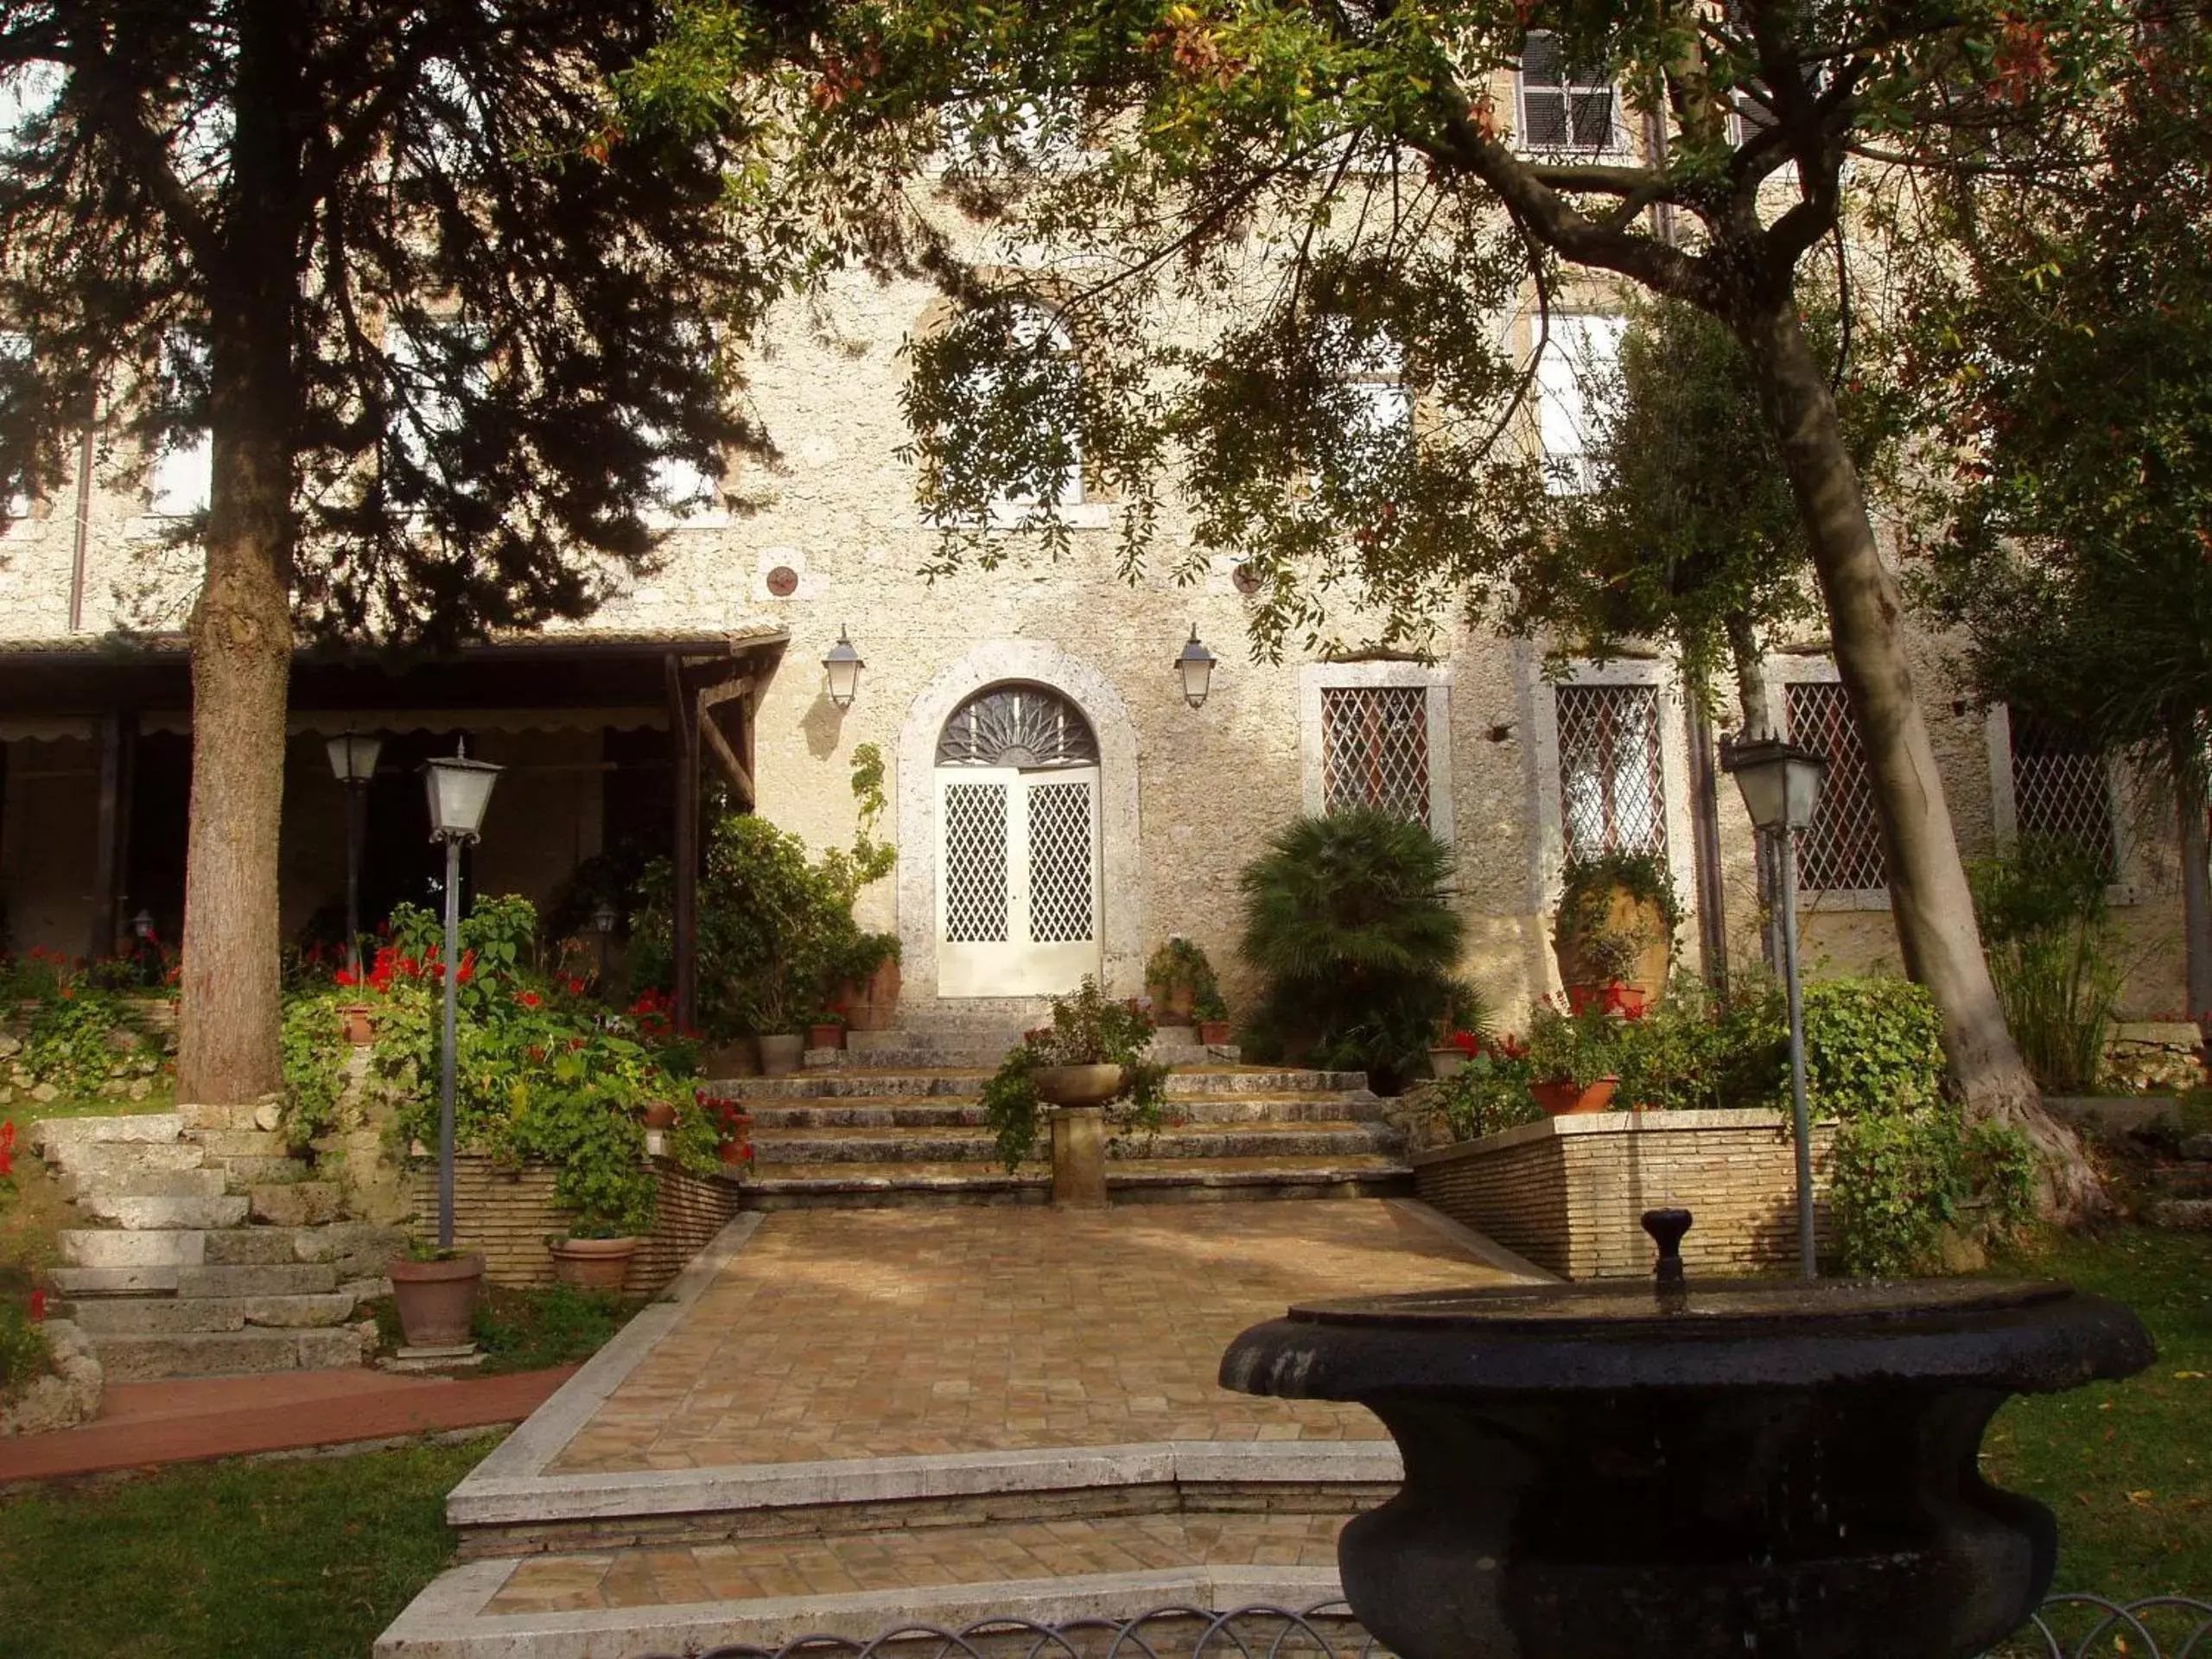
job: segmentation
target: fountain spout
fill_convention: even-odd
[[[1662,1312],[1685,1313],[1688,1303],[1688,1285],[1680,1247],[1694,1220],[1692,1211],[1680,1208],[1657,1208],[1643,1212],[1641,1225],[1657,1245],[1659,1252],[1655,1277],[1655,1294]]]

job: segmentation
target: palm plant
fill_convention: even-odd
[[[1368,1071],[1377,1088],[1394,1089],[1417,1075],[1433,1034],[1443,1022],[1470,1030],[1482,1023],[1473,993],[1453,976],[1465,929],[1450,900],[1451,851],[1423,825],[1382,810],[1357,809],[1322,817],[1300,817],[1285,827],[1240,876],[1246,918],[1243,951],[1265,987],[1251,1023],[1255,1048]]]

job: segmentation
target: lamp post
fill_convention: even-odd
[[[479,840],[482,820],[499,766],[465,757],[465,741],[458,741],[454,757],[430,759],[423,766],[433,840],[444,842],[446,850],[444,962],[439,1141],[439,1249],[451,1250],[454,1238],[454,1174],[456,1076],[457,983],[459,976],[460,865],[461,845]]]
[[[1201,708],[1208,699],[1211,675],[1217,658],[1200,640],[1194,624],[1189,639],[1175,662],[1180,677],[1183,694],[1188,705],[1194,709]]]
[[[597,965],[601,996],[606,995],[610,938],[618,918],[616,911],[611,902],[603,899],[592,912],[592,924],[597,938]]]
[[[829,695],[833,705],[840,709],[849,709],[855,698],[858,677],[865,663],[849,640],[845,627],[841,625],[840,639],[828,652],[823,660],[828,677]]]
[[[1817,1277],[1816,1251],[1802,1006],[1797,946],[1795,832],[1809,826],[1818,803],[1827,763],[1820,755],[1780,739],[1764,739],[1730,746],[1722,764],[1735,778],[1757,832],[1767,840],[1778,876],[1777,904],[1789,1017],[1793,1122],[1796,1153],[1801,1274],[1808,1281]]]
[[[361,833],[359,804],[360,791],[373,777],[383,740],[379,736],[358,734],[350,727],[343,735],[327,740],[327,751],[334,772],[346,791],[346,963],[356,985],[360,980],[361,964],[359,944],[360,932],[358,906],[358,881]]]

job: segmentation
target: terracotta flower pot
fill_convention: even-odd
[[[1199,1021],[1198,1025],[1198,1041],[1203,1046],[1209,1047],[1224,1046],[1230,1042],[1232,1033],[1231,1023],[1225,1020]]]
[[[1608,1109],[1619,1084],[1617,1076],[1600,1078],[1586,1087],[1567,1079],[1532,1083],[1530,1088],[1535,1100],[1548,1116],[1556,1116],[1603,1112]]]
[[[801,1033],[762,1034],[757,1038],[762,1076],[772,1078],[788,1077],[798,1070],[802,1063],[805,1039]]]
[[[845,1045],[845,1027],[842,1024],[827,1023],[811,1026],[808,1028],[806,1046],[809,1049],[842,1049]]]
[[[644,1124],[648,1129],[663,1130],[674,1127],[677,1118],[677,1109],[673,1103],[656,1100],[646,1103],[644,1113]]]
[[[1152,1000],[1154,1022],[1160,1025],[1190,1024],[1195,1001],[1195,991],[1187,984],[1176,983],[1147,987]]]
[[[640,1240],[632,1236],[610,1238],[570,1238],[549,1241],[556,1277],[561,1282],[578,1288],[620,1290],[625,1281],[631,1262],[640,1247]]]
[[[1040,1101],[1059,1107],[1083,1107],[1101,1105],[1118,1092],[1123,1081],[1123,1068],[1116,1063],[1037,1067],[1032,1073],[1032,1084]]]
[[[353,1046],[367,1046],[374,1042],[373,1020],[369,1005],[363,1003],[353,1003],[340,1006],[338,1011],[341,1020],[345,1040]]]
[[[1455,1046],[1445,1045],[1428,1049],[1428,1056],[1433,1077],[1439,1081],[1446,1081],[1458,1074],[1468,1058],[1465,1051]]]
[[[481,1255],[471,1254],[448,1260],[422,1262],[399,1258],[388,1264],[387,1274],[392,1283],[404,1340],[410,1347],[454,1347],[470,1343],[472,1315],[480,1293],[486,1265]]]
[[[1630,1019],[1641,1018],[1648,1005],[1650,993],[1645,987],[1615,981],[1601,985],[1569,985],[1567,989],[1571,1012],[1580,1016],[1594,1007]]]

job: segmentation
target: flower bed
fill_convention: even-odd
[[[525,899],[480,898],[464,923],[454,981],[457,1005],[456,1147],[510,1169],[540,1164],[552,1173],[552,1197],[578,1231],[645,1234],[652,1226],[659,1192],[646,1156],[644,1115],[648,1103],[665,1101],[676,1109],[663,1145],[676,1166],[702,1177],[715,1171],[716,1130],[679,1074],[690,1057],[654,1007],[618,1014],[589,999],[584,982],[532,966],[537,915]],[[435,1147],[437,1139],[440,1027],[445,976],[441,928],[427,912],[404,905],[394,912],[389,938],[358,982],[341,971],[327,988],[296,995],[287,1014],[288,1122],[295,1141],[304,1144],[332,1128],[346,1081],[346,1052],[339,1039],[341,1005],[365,1003],[374,1031],[366,1077],[372,1104],[388,1109],[400,1147]]]
[[[174,1071],[174,1001],[166,993],[150,994],[141,982],[145,973],[130,959],[89,963],[35,947],[22,958],[0,958],[0,1004],[9,1011],[0,1021],[0,1105],[103,1096],[143,1100]]]

